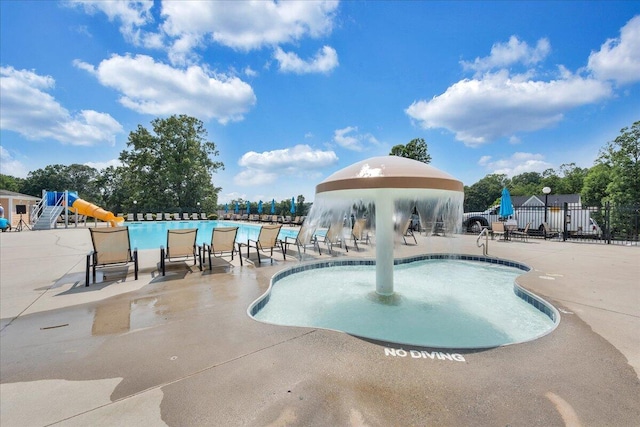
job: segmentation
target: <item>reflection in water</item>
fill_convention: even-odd
[[[195,310],[205,309],[212,306],[215,301],[220,297],[218,290],[214,292],[211,286],[199,286],[193,283],[188,283],[177,289],[162,290],[154,295],[131,299],[120,297],[104,301],[95,307],[92,329],[92,335],[120,334],[156,326],[167,322],[179,315]],[[221,291],[224,295],[227,291]]]

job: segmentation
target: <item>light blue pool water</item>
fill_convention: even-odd
[[[485,262],[449,259],[428,259],[396,265],[394,271],[396,298],[393,304],[383,303],[375,296],[375,265],[324,265],[319,268],[303,266],[274,278],[271,289],[250,308],[249,312],[256,320],[280,325],[314,327],[336,330],[366,338],[408,345],[445,348],[485,348],[528,341],[547,334],[555,328],[556,310],[514,284],[516,277],[524,273],[522,269]]]
[[[254,240],[258,238],[260,224],[249,224],[226,221],[166,221],[144,222],[126,222],[123,224],[129,227],[130,236],[132,247],[142,250],[147,249],[158,249],[162,245],[166,246],[167,242],[167,229],[176,229],[197,228],[198,230],[196,241],[198,245],[211,242],[212,229],[216,227],[239,226],[236,242],[246,243],[248,239]],[[278,237],[283,240],[288,236],[295,238],[297,234],[297,229],[283,226]]]

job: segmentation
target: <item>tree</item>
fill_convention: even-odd
[[[24,181],[23,179],[15,177],[8,175],[0,174],[0,189],[2,189],[14,192],[20,192]]]
[[[589,169],[583,181],[583,187],[581,193],[581,197],[583,205],[590,206],[602,206],[607,199],[607,188],[611,180],[611,167],[604,163],[598,163]]]
[[[542,177],[540,173],[536,172],[527,172],[514,176],[509,183],[510,194],[513,196],[529,196],[541,193],[543,186],[541,185]]]
[[[391,150],[390,155],[403,157],[412,159],[428,164],[431,162],[431,157],[427,151],[427,145],[423,138],[417,138],[412,140],[408,144],[404,145],[401,144],[393,146]]]
[[[217,195],[220,189],[213,186],[212,175],[224,167],[223,163],[211,159],[219,154],[214,143],[206,140],[207,134],[202,122],[195,118],[184,115],[174,116],[164,119],[156,119],[151,122],[153,134],[139,124],[137,130],[130,133],[127,145],[131,150],[121,152],[120,159],[123,165],[127,181],[130,185],[131,198],[137,201],[137,209],[150,211],[172,209],[195,210],[198,204],[206,211],[214,211],[217,204]]]
[[[484,211],[494,204],[495,201],[501,197],[502,189],[508,182],[506,175],[502,174],[489,174],[474,184],[469,187],[465,187],[465,191],[464,208],[465,212],[476,211]]]
[[[574,163],[560,165],[560,171],[563,177],[562,181],[562,185],[564,194],[577,194],[581,193],[586,175],[589,169],[577,167]]]
[[[100,194],[95,185],[97,179],[99,175],[98,171],[94,168],[85,165],[75,164],[67,166],[61,164],[47,165],[44,169],[40,169],[30,172],[24,181],[20,192],[38,197],[42,196],[42,190],[55,191],[63,191],[68,190],[77,192],[80,197],[99,204],[102,200]]]
[[[607,187],[607,192],[611,201],[618,205],[640,205],[640,121],[636,121],[630,129],[626,127],[620,130],[621,134],[613,141],[608,144],[602,152],[599,161],[611,167],[611,181]]]

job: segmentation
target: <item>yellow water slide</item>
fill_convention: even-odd
[[[72,212],[96,218],[103,221],[108,222],[110,226],[114,227],[124,222],[124,218],[115,216],[112,212],[107,211],[93,204],[78,198],[69,195],[68,203],[70,204],[69,208]]]

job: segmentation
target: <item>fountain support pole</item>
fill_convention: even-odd
[[[394,204],[393,199],[390,194],[384,194],[376,200],[376,289],[377,294],[385,296],[393,295],[394,291],[394,285],[393,281],[394,277],[394,258],[393,254],[394,246],[394,237],[393,222]]]

